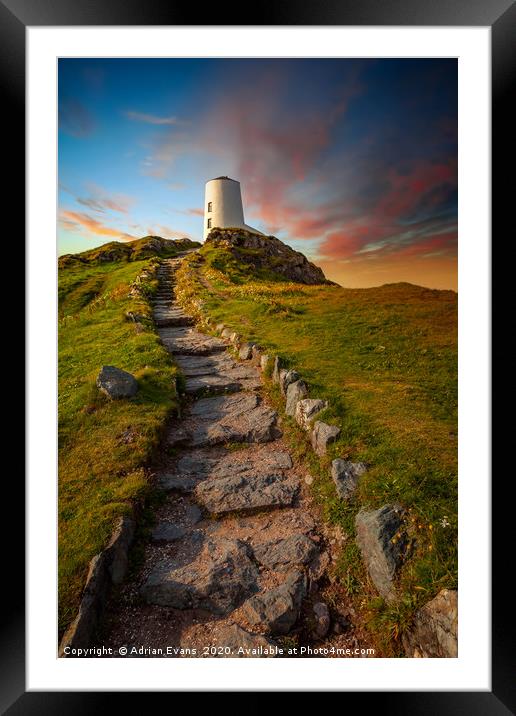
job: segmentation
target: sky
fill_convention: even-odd
[[[127,241],[150,234],[171,238],[202,239],[205,181],[224,174],[241,182],[246,224],[276,236],[323,268],[327,277],[346,287],[365,287],[404,281],[434,288],[457,289],[457,61],[451,59],[75,59],[59,59],[59,195],[58,254],[81,252],[112,240]]]

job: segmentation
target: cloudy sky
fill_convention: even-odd
[[[457,240],[457,69],[456,60],[387,60],[309,59],[303,60],[123,59],[65,59],[59,61],[59,253],[79,252],[114,239],[124,241],[150,234],[173,238],[185,236],[202,238],[204,182],[216,176],[227,175],[241,181],[246,222],[267,233],[274,234],[321,266],[329,278],[349,287],[371,286],[402,280],[438,288],[456,288]]]

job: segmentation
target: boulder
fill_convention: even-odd
[[[317,545],[304,534],[294,534],[288,537],[276,539],[256,545],[253,549],[255,557],[259,563],[274,571],[282,572],[289,571],[300,565],[307,565],[318,556],[319,552]]]
[[[304,574],[298,570],[287,576],[284,582],[277,587],[255,595],[245,602],[242,608],[244,617],[250,624],[264,627],[267,632],[273,634],[287,634],[297,621],[302,602],[307,592],[307,580]]]
[[[334,442],[340,434],[341,430],[336,426],[330,425],[321,421],[316,421],[313,428],[311,441],[313,449],[318,455],[323,456],[326,454],[328,445]]]
[[[280,388],[282,395],[286,396],[288,387],[292,383],[298,381],[301,377],[299,373],[295,370],[284,370],[280,370]]]
[[[440,658],[456,658],[458,654],[458,597],[457,590],[443,589],[429,602],[416,612],[412,629],[403,634],[402,641],[407,657]]]
[[[113,366],[103,366],[97,377],[96,382],[98,389],[112,399],[130,398],[136,394],[138,390],[138,385],[137,381],[133,375],[123,370]]]
[[[250,360],[252,357],[252,352],[253,344],[249,343],[245,343],[240,347],[238,355],[241,361],[242,360]]]
[[[250,557],[250,548],[243,541],[224,538],[208,539],[195,558],[185,564],[169,565],[159,564],[148,577],[141,589],[142,596],[149,603],[181,609],[204,609],[219,615],[229,614],[253,593],[257,591],[258,568]]]
[[[308,431],[311,427],[311,421],[314,419],[315,415],[327,407],[327,402],[320,399],[312,399],[306,398],[298,401],[296,405],[295,416],[296,422],[304,429]]]
[[[350,500],[357,488],[360,476],[364,474],[367,470],[366,464],[361,462],[352,462],[338,458],[332,461],[331,470],[332,478],[336,486],[337,494],[343,499]]]
[[[313,633],[316,638],[320,639],[324,639],[328,633],[330,626],[330,614],[327,605],[323,602],[319,602],[313,605],[314,622],[315,621]]]
[[[408,538],[404,528],[404,509],[399,505],[386,505],[376,510],[362,510],[357,514],[355,522],[356,528],[356,540],[369,575],[379,593],[388,601],[392,601],[395,596],[394,579],[404,559],[408,545]]]
[[[286,399],[286,404],[285,411],[287,415],[294,416],[296,411],[296,407],[299,401],[305,398],[308,394],[308,389],[306,383],[302,380],[297,380],[289,384],[287,388]]]

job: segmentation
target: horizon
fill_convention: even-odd
[[[362,60],[118,59],[59,59],[59,206],[58,255],[83,252],[113,240],[130,241],[152,234],[168,239],[185,237],[202,242],[204,183],[214,176],[227,175],[241,182],[246,222],[266,234],[274,235],[321,267],[328,278],[347,288],[365,288],[403,281],[424,287],[457,290],[457,61],[452,59]]]

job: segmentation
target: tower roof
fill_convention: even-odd
[[[238,183],[236,180],[229,178],[231,177],[225,176],[218,176],[208,181],[221,180],[225,180],[232,181]]]

